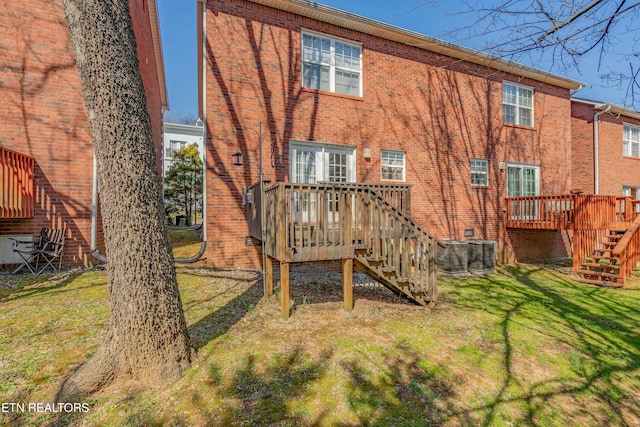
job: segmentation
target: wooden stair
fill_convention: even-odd
[[[357,249],[356,253],[354,266],[359,270],[383,285],[395,293],[404,295],[421,305],[426,306],[435,304],[435,298],[430,298],[424,290],[416,290],[413,281],[410,277],[404,275],[400,272],[403,270],[402,265],[397,266],[390,266],[386,261],[388,260],[373,255],[366,249]]]
[[[625,233],[627,229],[609,229],[605,235],[602,243],[602,247],[595,249],[594,254],[581,264],[580,268],[577,272],[579,282],[603,286],[618,288],[623,287],[625,280],[625,276],[620,272],[621,262],[619,256],[615,255],[613,250]]]
[[[437,241],[417,225],[406,215],[391,206],[375,192],[371,192],[370,201],[377,208],[371,225],[371,229],[380,230],[380,234],[372,233],[371,238],[365,239],[367,243],[360,241],[354,252],[354,266],[395,293],[403,295],[424,306],[432,306],[436,304],[436,251]]]

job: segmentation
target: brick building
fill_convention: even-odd
[[[636,200],[640,199],[640,113],[612,104],[575,98],[572,101],[572,170],[573,188],[587,193],[626,196],[630,196]]]
[[[316,3],[297,0],[212,0],[198,3],[201,16],[198,22],[200,65],[200,115],[206,121],[208,236],[207,261],[220,266],[259,267],[261,248],[247,245],[247,223],[242,190],[259,181],[259,140],[262,133],[264,177],[274,182],[309,182],[334,181],[411,184],[411,219],[440,239],[482,238],[498,241],[498,256],[501,262],[568,255],[561,231],[507,230],[503,224],[506,196],[562,194],[575,187],[571,178],[571,91],[581,88],[580,82],[497,59],[474,51]],[[233,166],[235,152],[243,154],[242,166]]]
[[[0,148],[14,151],[32,157],[35,161],[34,179],[35,207],[33,216],[25,218],[0,219],[0,235],[36,235],[42,227],[65,228],[67,238],[64,255],[64,265],[90,265],[94,261],[90,253],[93,163],[93,151],[86,109],[61,1],[32,1],[4,1],[0,13],[0,70],[0,95],[5,102],[0,115]],[[162,159],[162,113],[167,105],[162,53],[155,0],[133,0],[129,2],[135,31],[140,65],[157,148],[158,159]],[[99,230],[98,243],[101,239]]]

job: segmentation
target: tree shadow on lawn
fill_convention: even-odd
[[[243,277],[239,277],[238,271],[205,269],[196,269],[192,271],[183,270],[183,273],[214,280],[225,280],[229,282],[221,290],[210,296],[200,297],[184,302],[185,310],[191,310],[198,306],[209,304],[242,286],[250,284],[248,288],[223,306],[202,318],[188,328],[192,346],[197,350],[203,347],[211,341],[228,332],[230,328],[248,314],[264,297],[263,285],[260,272],[245,271]],[[304,272],[296,272],[291,274],[291,297],[294,301],[294,317],[296,308],[308,304],[335,303],[343,301],[341,275],[325,274],[316,274],[311,275]],[[397,295],[380,285],[376,287],[370,283],[363,283],[354,287],[354,297],[357,308],[358,299],[377,301],[395,304],[416,305],[405,297]],[[273,319],[279,318],[280,312],[273,312]],[[279,287],[275,287],[275,293],[279,293]]]
[[[255,307],[263,297],[263,289],[262,282],[259,278],[259,273],[251,274],[246,278],[239,278],[230,271],[223,271],[200,269],[189,274],[218,280],[222,278],[231,280],[229,284],[220,291],[211,296],[194,301],[185,303],[185,309],[192,309],[198,305],[210,303],[237,288],[239,281],[251,284],[241,293],[215,311],[207,315],[188,327],[191,346],[197,350],[203,347],[211,341],[226,333]]]
[[[503,272],[508,277],[493,275],[480,279],[471,279],[458,282],[447,295],[458,309],[483,310],[495,316],[502,337],[504,377],[501,387],[488,403],[462,411],[451,411],[455,416],[468,415],[475,412],[484,414],[483,425],[494,425],[499,409],[506,404],[515,404],[525,408],[525,418],[517,421],[532,425],[537,424],[543,416],[548,416],[550,401],[555,398],[570,397],[577,400],[587,398],[591,403],[588,407],[568,410],[563,416],[566,421],[573,415],[584,421],[587,416],[596,424],[604,422],[625,425],[640,418],[640,410],[634,390],[639,386],[636,371],[640,365],[640,312],[623,297],[640,300],[638,293],[630,294],[619,290],[593,287],[569,280],[565,275],[533,267],[507,267]],[[565,376],[526,383],[520,380],[514,367],[514,359],[522,350],[527,333],[544,337],[574,351],[567,355],[570,372]],[[517,286],[505,284],[515,280]]]
[[[75,270],[64,271],[56,274],[35,276],[30,274],[7,275],[0,278],[0,282],[2,282],[2,286],[0,286],[0,302],[5,301],[13,301],[25,298],[33,297],[43,293],[56,293],[67,292],[70,290],[64,288],[68,285],[74,282],[76,278],[82,275],[84,271],[80,269],[73,269]],[[84,287],[96,286],[105,284],[107,282],[86,286]]]
[[[195,392],[186,399],[205,425],[284,425],[307,426],[331,425],[340,426],[365,425],[405,425],[418,426],[441,425],[446,418],[438,402],[455,399],[451,380],[442,375],[441,367],[430,365],[408,346],[400,344],[396,346],[381,366],[366,366],[366,362],[352,358],[340,360],[333,349],[326,349],[315,355],[299,346],[281,353],[267,354],[251,351],[236,355],[236,361],[232,372],[226,377],[221,366],[214,361],[208,365],[207,390]],[[145,411],[135,410],[129,414],[124,425],[190,425],[188,416],[177,414],[163,420],[151,407]],[[334,408],[344,417],[337,419]]]

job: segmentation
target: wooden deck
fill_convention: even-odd
[[[405,295],[422,305],[434,304],[436,300],[436,251],[437,241],[410,219],[411,200],[409,186],[349,183],[294,184],[290,183],[279,183],[264,189],[264,196],[260,197],[259,184],[248,188],[247,218],[251,237],[262,240],[261,208],[264,202],[264,230],[267,276],[267,289],[271,289],[272,267],[274,262],[280,262],[282,311],[285,318],[289,315],[288,277],[289,263],[337,260],[342,261],[345,311],[350,311],[352,307],[352,271],[354,267],[364,272],[394,291]]]
[[[506,228],[513,228],[539,230],[569,230],[572,241],[573,270],[584,282],[616,287],[621,287],[640,261],[640,202],[629,197],[571,194],[528,197],[508,198],[506,202],[507,209],[505,219]]]
[[[34,215],[34,170],[35,162],[33,158],[4,148],[0,148],[0,218],[32,218]]]

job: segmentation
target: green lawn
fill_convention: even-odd
[[[495,426],[528,425],[554,426],[633,425],[640,423],[640,293],[636,284],[625,290],[599,288],[575,283],[558,270],[529,266],[501,268],[498,273],[484,277],[439,278],[440,303],[433,312],[412,304],[381,287],[357,286],[354,317],[342,317],[339,271],[321,277],[292,273],[292,292],[297,308],[288,322],[279,319],[279,297],[262,298],[262,285],[257,272],[202,269],[179,269],[179,282],[192,341],[197,353],[192,368],[178,381],[158,390],[109,389],[87,400],[88,412],[65,415],[11,412],[0,413],[0,425],[39,425],[54,422],[58,425],[178,425],[379,426],[478,425]],[[105,272],[90,271],[45,278],[0,278],[6,289],[0,292],[0,403],[50,402],[62,380],[92,354],[102,338],[108,324],[108,295]]]
[[[173,250],[173,254],[175,258],[187,258],[193,256],[200,250],[201,244],[200,230],[192,230],[185,227],[169,227],[169,234]]]

